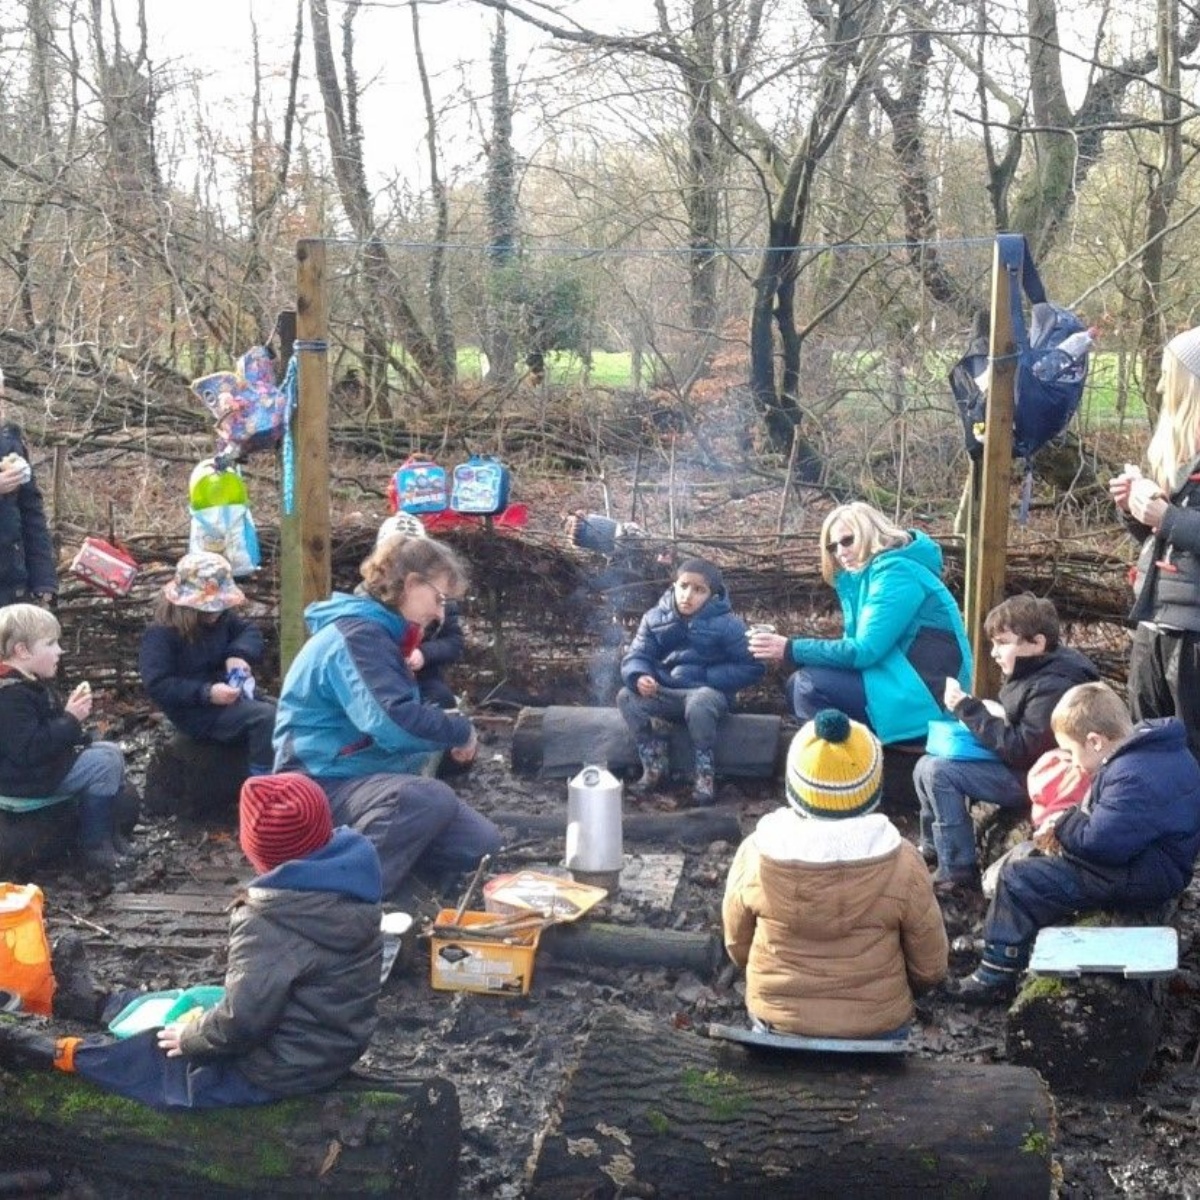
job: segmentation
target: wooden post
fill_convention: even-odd
[[[1011,280],[1002,260],[998,241],[994,251],[991,303],[990,354],[990,377],[977,528],[967,546],[968,570],[972,583],[966,623],[974,658],[973,694],[980,696],[995,696],[999,683],[998,670],[991,658],[983,624],[987,613],[1004,595],[1011,486],[1012,440],[1016,370],[1016,349],[1010,304],[1011,287],[1021,287],[1021,279]]]
[[[281,516],[280,622],[281,679],[306,638],[303,615],[306,604],[329,596],[332,584],[328,449],[328,369],[327,364],[328,312],[325,271],[326,247],[320,239],[301,239],[297,245],[297,316],[295,349],[298,356],[298,398],[292,426],[295,448],[294,511]]]

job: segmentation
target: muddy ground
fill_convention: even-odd
[[[743,1018],[741,979],[729,968],[712,980],[662,969],[583,968],[539,957],[532,992],[520,999],[434,992],[428,981],[428,951],[422,946],[413,962],[393,975],[382,998],[378,1031],[364,1064],[374,1072],[446,1076],[458,1088],[464,1125],[460,1194],[512,1199],[523,1195],[527,1165],[554,1099],[596,1015],[609,1005],[655,1015],[667,1025],[704,1027],[711,1020],[734,1022]],[[135,878],[107,893],[87,889],[66,869],[41,871],[52,933],[72,926],[85,933],[101,983],[159,988],[214,982],[221,978],[224,916],[211,904],[204,913],[148,914],[138,911],[139,897],[151,892],[224,894],[249,875],[237,849],[232,819],[199,826],[166,821],[141,825],[137,840],[145,850]],[[1194,1150],[1200,1127],[1200,1021],[1196,1001],[1200,978],[1196,933],[1200,920],[1200,892],[1194,887],[1181,908],[1183,963],[1170,998],[1166,1029],[1151,1075],[1135,1103],[1098,1103],[1058,1097],[1061,1195],[1069,1197],[1200,1195],[1200,1170]],[[720,842],[686,854],[680,883],[669,908],[647,907],[618,896],[596,912],[608,921],[701,931],[716,929],[724,877],[735,846]],[[474,769],[453,781],[464,797],[481,810],[566,814],[565,782],[514,777],[509,768],[510,729],[503,720],[493,723]],[[959,1061],[1003,1061],[1003,1011],[966,1009],[938,994],[922,1000],[916,1038],[922,1055]],[[723,783],[720,802],[738,814],[743,833],[777,801],[777,783]],[[558,865],[564,852],[561,837],[515,837],[501,869]],[[125,741],[136,770],[145,763],[146,737]],[[951,913],[951,935],[971,932],[970,923]],[[970,955],[954,958],[952,974],[970,969]],[[673,853],[675,846],[638,846],[642,852]],[[899,812],[897,823],[911,827],[911,814]]]

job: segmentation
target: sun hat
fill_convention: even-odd
[[[863,815],[872,811],[878,804],[882,796],[883,756],[880,742],[868,728],[837,709],[823,709],[793,737],[787,756],[786,795],[789,805],[801,815],[826,819],[838,819]]]
[[[178,561],[174,577],[164,588],[164,596],[172,604],[208,613],[218,613],[246,602],[245,595],[234,581],[231,566],[227,559],[217,553],[202,551],[188,554]]]
[[[242,785],[239,804],[239,840],[245,856],[261,875],[284,862],[302,858],[325,846],[331,839],[333,830],[329,801],[320,786],[308,777],[297,773],[283,773],[274,775],[251,776]]]

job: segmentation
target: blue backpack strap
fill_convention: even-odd
[[[1027,296],[1031,304],[1043,303],[1046,299],[1045,290],[1035,264],[1026,238],[1019,234],[998,234],[997,241],[1000,259],[1009,277],[1010,314],[1018,351],[1026,350],[1029,345],[1028,332],[1025,320],[1022,293]]]

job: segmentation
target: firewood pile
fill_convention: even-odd
[[[611,641],[613,625],[630,626],[670,582],[672,554],[703,553],[721,563],[736,610],[749,619],[769,619],[784,633],[829,633],[836,609],[833,594],[821,578],[815,539],[766,536],[690,543],[686,549],[651,539],[612,561],[573,549],[559,533],[495,531],[473,526],[439,535],[466,559],[472,570],[472,590],[462,609],[471,641],[464,678],[485,662],[516,687],[538,663],[562,676],[586,675],[587,648]],[[83,678],[123,699],[141,695],[137,674],[138,643],[162,588],[187,546],[184,537],[131,536],[122,541],[141,566],[129,597],[105,597],[62,571],[58,613],[62,623],[66,678]],[[1122,625],[1130,603],[1125,562],[1115,555],[1048,540],[1010,554],[1007,573],[1010,592],[1028,590],[1053,598],[1064,621],[1068,640],[1091,655],[1106,678],[1119,685],[1124,681],[1128,642]],[[258,620],[267,638],[269,664],[277,662],[277,617],[279,609],[278,529],[260,528],[264,566],[253,578],[240,581],[248,597],[247,614]],[[358,581],[358,566],[374,545],[375,526],[357,522],[334,528],[333,587],[350,591]],[[952,539],[943,543],[950,589],[962,594],[962,547]],[[279,685],[272,665],[261,672],[261,682],[270,691]]]

